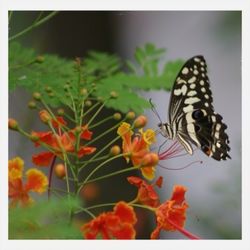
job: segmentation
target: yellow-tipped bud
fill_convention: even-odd
[[[118,121],[119,120],[122,118],[121,114],[117,112],[117,114],[116,112],[113,116],[114,119]]]
[[[42,100],[41,99],[41,94],[38,92],[34,92],[33,94],[33,98],[38,101]]]
[[[12,130],[18,130],[18,123],[15,119],[9,118],[8,123],[8,128]]]
[[[110,150],[110,155],[114,156],[120,154],[121,150],[121,148],[117,145],[116,145],[112,146],[112,148]]]
[[[143,115],[141,115],[137,117],[134,122],[134,127],[136,128],[140,128],[145,127],[145,126],[147,123],[147,117]]]
[[[131,111],[127,113],[126,118],[130,120],[134,119],[135,117],[135,113],[132,111]]]
[[[153,166],[158,165],[156,164],[160,161],[159,160],[158,154],[151,152],[152,153],[148,153],[143,157],[141,165],[144,166]]]

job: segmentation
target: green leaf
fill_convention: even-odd
[[[30,207],[23,207],[11,208],[9,210],[9,238],[12,239],[82,239],[81,233],[78,227],[73,223],[69,224],[69,208],[79,207],[79,201],[73,199],[72,198],[70,204],[68,200],[69,199],[55,200],[54,199],[48,202],[45,201],[37,203]]]
[[[146,43],[144,47],[137,47],[135,53],[135,58],[140,67],[143,71],[144,75],[151,76],[157,76],[158,74],[158,65],[160,61],[166,50],[162,48],[158,49],[156,48],[154,44],[150,43]]]
[[[145,90],[145,91],[159,89],[170,90],[177,74],[184,61],[179,60],[166,63],[161,74],[159,68],[159,63],[166,49],[156,48],[154,44],[148,43],[143,47],[135,49],[135,58],[144,74],[139,76],[137,73],[138,69],[131,61],[123,62],[115,55],[93,51],[89,52],[87,57],[82,62],[81,70],[77,70],[77,64],[73,61],[64,59],[54,55],[45,54],[41,57],[32,49],[23,48],[19,43],[10,43],[9,56],[9,85],[11,92],[19,85],[32,92],[40,92],[47,104],[56,107],[62,104],[69,106],[73,100],[79,98],[80,89],[84,87],[89,91],[93,91],[92,83],[96,83],[97,89],[92,95],[106,99],[109,99],[111,90],[118,92],[118,97],[109,101],[106,106],[122,112],[127,112],[131,109],[140,114],[145,109],[150,107],[148,100],[143,99],[136,91]],[[125,62],[133,74],[122,73],[122,66]],[[46,86],[51,87],[55,97],[49,97],[45,90]],[[65,93],[64,87],[66,83],[70,83],[71,88],[68,97]]]
[[[44,97],[47,102],[53,106],[57,106],[61,103],[60,98],[49,98],[45,91],[45,86],[50,86],[53,90],[56,93],[60,96],[65,96],[63,87],[67,81],[77,80],[77,75],[74,71],[74,61],[69,61],[54,55],[48,55],[46,54],[42,56],[43,60],[42,62],[37,62],[38,54],[34,50],[21,47],[21,45],[17,43],[10,43],[9,54],[9,87],[12,92],[17,86],[21,86],[30,91],[31,92],[40,92]]]

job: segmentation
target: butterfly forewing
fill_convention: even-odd
[[[230,150],[228,143],[229,143],[227,134],[225,132],[226,126],[222,121],[222,117],[214,112],[213,101],[212,95],[207,74],[207,68],[205,60],[203,56],[195,56],[187,61],[182,68],[176,78],[171,94],[169,110],[169,118],[170,126],[174,134],[182,138],[182,145],[184,139],[187,143],[191,142],[201,149],[205,154],[212,157],[217,160],[225,159],[230,157],[227,152]]]

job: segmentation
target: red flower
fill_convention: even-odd
[[[52,131],[44,132],[32,132],[32,138],[36,138],[35,146],[39,146],[43,143],[52,150],[50,151],[46,151],[32,156],[33,163],[39,166],[48,166],[52,160],[55,155],[61,157],[64,152],[69,153],[75,153],[75,145],[77,137],[76,136],[76,130],[74,129],[59,135],[55,135]],[[83,157],[85,155],[92,154],[97,149],[94,147],[89,147],[81,146],[77,154],[79,158]],[[80,131],[80,139],[90,140],[92,136],[92,132],[89,131],[86,126],[83,126]]]
[[[135,239],[136,232],[135,231],[134,226],[137,221],[135,213],[132,207],[126,203],[121,201],[121,202],[117,203],[112,212],[108,212],[100,214],[99,216],[92,220],[88,223],[82,226],[83,237],[87,239]]]
[[[156,214],[157,225],[156,229],[152,232],[151,237],[151,239],[155,239],[159,238],[160,231],[163,230],[170,231],[174,231],[178,230],[179,231],[188,237],[192,239],[198,239],[198,237],[192,234],[186,230],[185,231],[184,226],[186,218],[186,209],[188,208],[188,204],[185,201],[185,197],[186,188],[182,186],[178,185],[176,185],[173,189],[173,193],[171,198],[162,204],[157,208],[155,212]]]
[[[26,172],[26,183],[24,184],[22,180],[23,174],[23,167],[24,163],[22,159],[18,157],[15,158],[9,161],[9,166],[8,164],[9,174],[9,197],[11,200],[10,205],[11,207],[15,206],[20,202],[22,206],[26,206],[32,203],[33,201],[29,194],[30,190],[31,191],[39,193],[43,193],[46,190],[48,183],[47,177],[40,171],[36,169],[31,169]]]
[[[149,184],[145,181],[138,177],[132,176],[131,176],[126,179],[130,182],[129,183],[138,187],[137,201],[145,205],[147,205],[151,207],[158,207],[160,203],[158,195],[154,189],[154,185],[150,184],[152,185]],[[161,177],[157,180],[156,184],[158,181]]]
[[[126,159],[128,163],[130,159],[131,160],[134,166],[139,167],[143,165],[140,169],[144,177],[150,180],[154,179],[155,173],[155,167],[158,162],[158,159],[156,162],[156,159],[152,165],[145,166],[144,161],[145,156],[150,153],[150,146],[155,140],[155,133],[152,129],[147,129],[144,133],[142,129],[138,131],[140,134],[132,139],[133,132],[129,123],[123,122],[118,129],[117,133],[120,135],[123,141],[122,147],[125,159]]]

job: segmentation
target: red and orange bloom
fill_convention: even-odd
[[[117,133],[120,135],[123,141],[122,146],[124,157],[128,163],[130,159],[131,160],[134,166],[139,167],[143,165],[144,166],[140,168],[142,173],[144,177],[150,180],[154,179],[155,173],[155,166],[157,165],[158,161],[159,160],[152,162],[151,161],[152,165],[145,165],[145,158],[147,154],[150,154],[150,146],[154,141],[155,143],[155,132],[151,129],[147,129],[144,133],[142,129],[139,130],[139,134],[136,136],[132,137],[134,133],[131,129],[131,125],[125,122],[123,122],[118,129]]]
[[[135,239],[136,232],[134,226],[137,221],[135,213],[132,207],[122,201],[117,203],[112,212],[108,212],[100,214],[99,216],[92,220],[88,223],[82,226],[81,229],[83,233],[83,237],[86,239]]]
[[[54,156],[62,157],[63,153],[75,153],[75,146],[77,138],[76,135],[76,128],[60,135],[55,135],[52,131],[44,132],[32,132],[31,137],[36,138],[35,145],[38,146],[42,143],[46,144],[52,151],[46,151],[32,156],[33,163],[39,166],[48,166],[51,162]],[[93,153],[97,149],[94,147],[90,147],[80,146],[77,154],[79,158],[83,157],[84,155],[88,155]],[[80,138],[86,140],[90,140],[92,136],[92,132],[88,130],[86,126],[82,126],[80,132]]]
[[[151,207],[158,207],[160,203],[158,194],[156,192],[154,188],[154,185],[157,185],[159,179],[162,179],[162,177],[161,177],[157,180],[155,184],[149,184],[141,178],[133,176],[131,176],[126,179],[130,182],[129,183],[138,187],[138,192],[136,200],[140,203]]]
[[[23,168],[24,164],[23,160],[19,157],[17,157],[9,161],[8,167],[9,189],[9,198],[11,199],[10,203],[10,207],[17,206],[19,202],[22,206],[26,206],[32,203],[33,201],[29,194],[30,191],[36,192],[40,194],[46,191],[46,189],[48,185],[48,180],[46,176],[40,171],[34,168],[30,169],[25,173],[26,177],[26,183],[24,184],[22,180],[23,174]]]
[[[173,189],[172,197],[159,206],[155,211],[156,217],[157,225],[156,229],[152,232],[151,237],[151,239],[155,239],[159,238],[160,231],[162,230],[171,231],[175,231],[177,230],[185,235],[191,239],[198,239],[198,237],[192,234],[186,230],[185,231],[184,226],[186,218],[186,211],[188,207],[188,205],[185,200],[185,196],[186,188],[180,185],[176,185]]]

